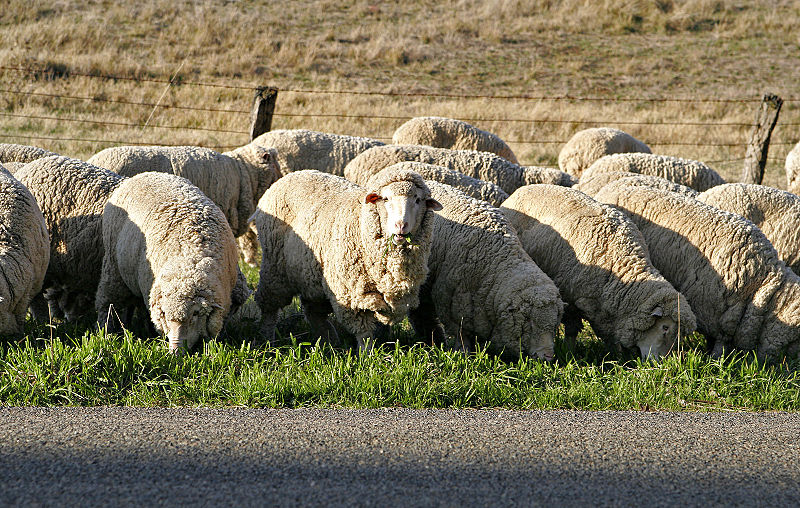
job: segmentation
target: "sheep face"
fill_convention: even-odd
[[[560,315],[553,311],[555,307],[549,308],[515,298],[511,298],[504,309],[500,314],[498,322],[492,334],[492,340],[501,339],[499,345],[504,346],[507,350],[520,354],[524,352],[535,358],[551,361],[555,358],[554,347],[554,339],[560,320]]]
[[[382,187],[379,193],[369,193],[365,198],[365,203],[376,204],[380,218],[382,231],[385,231],[395,245],[402,245],[409,241],[413,243],[413,235],[421,225],[427,210],[441,210],[442,206],[435,199],[431,198],[426,189],[422,189],[409,181],[400,181],[391,183]]]
[[[678,329],[677,324],[672,318],[659,316],[652,327],[644,331],[641,338],[637,343],[642,359],[657,359],[667,354],[675,348],[678,334]]]

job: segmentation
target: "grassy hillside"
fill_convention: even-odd
[[[269,85],[281,88],[273,128],[308,128],[388,139],[405,117],[434,114],[462,118],[505,138],[525,164],[555,165],[559,146],[578,129],[596,125],[614,125],[649,143],[655,152],[705,160],[729,178],[739,178],[748,133],[762,92],[770,91],[794,100],[800,71],[796,63],[799,2],[645,1],[618,2],[550,1],[371,2],[295,1],[290,2],[216,1],[197,2],[156,0],[133,3],[63,1],[46,3],[11,0],[0,14],[0,120],[3,142],[34,144],[82,159],[107,146],[126,143],[197,144],[225,149],[245,143],[254,86]],[[800,137],[798,101],[787,101],[774,136],[766,183],[783,186],[783,157]],[[447,96],[370,95],[291,92],[285,90],[335,91],[530,97],[535,99],[470,98]],[[134,79],[95,79],[84,74],[108,75]],[[199,86],[188,83],[220,84],[226,87]],[[723,102],[692,102],[696,99],[727,100]]]

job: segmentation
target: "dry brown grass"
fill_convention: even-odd
[[[248,111],[253,90],[224,88],[88,78],[79,72],[165,80],[177,72],[180,82],[207,82],[242,86],[271,85],[284,89],[344,90],[467,94],[596,97],[599,101],[510,100],[280,92],[277,114],[395,116],[389,119],[310,116],[276,116],[273,128],[306,128],[387,139],[404,118],[421,115],[442,115],[465,119],[506,139],[525,164],[554,164],[561,143],[581,128],[593,125],[614,125],[649,143],[656,152],[715,162],[743,158],[749,128],[723,124],[752,122],[758,103],[732,103],[620,101],[625,98],[756,98],[768,90],[787,98],[797,98],[800,70],[797,65],[799,2],[689,1],[470,0],[448,3],[309,0],[288,2],[152,0],[137,3],[11,0],[0,12],[0,66],[48,68],[54,72],[40,75],[0,69],[0,116],[2,141],[32,144],[82,158],[114,143],[196,144],[224,149],[247,142],[248,115],[140,106],[107,101],[123,100],[155,103],[166,90],[162,105]],[[798,101],[786,102],[774,136],[766,182],[783,187],[782,159],[799,137]],[[67,121],[71,119],[139,125],[153,114],[150,125],[193,127],[237,132],[154,128]],[[738,178],[742,161],[711,164],[728,178]],[[19,92],[92,97],[93,101],[24,94]],[[64,138],[106,140],[102,142],[71,141]]]

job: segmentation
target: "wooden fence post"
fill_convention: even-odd
[[[250,135],[252,140],[262,134],[271,130],[271,126],[278,90],[271,87],[259,87],[256,92],[251,117]]]
[[[746,152],[741,182],[762,184],[771,134],[776,124],[783,100],[775,94],[765,94],[756,117],[756,122],[751,133]]]

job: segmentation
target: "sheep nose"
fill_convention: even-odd
[[[403,234],[407,233],[408,229],[408,222],[400,220],[398,220],[395,225],[399,234]]]

